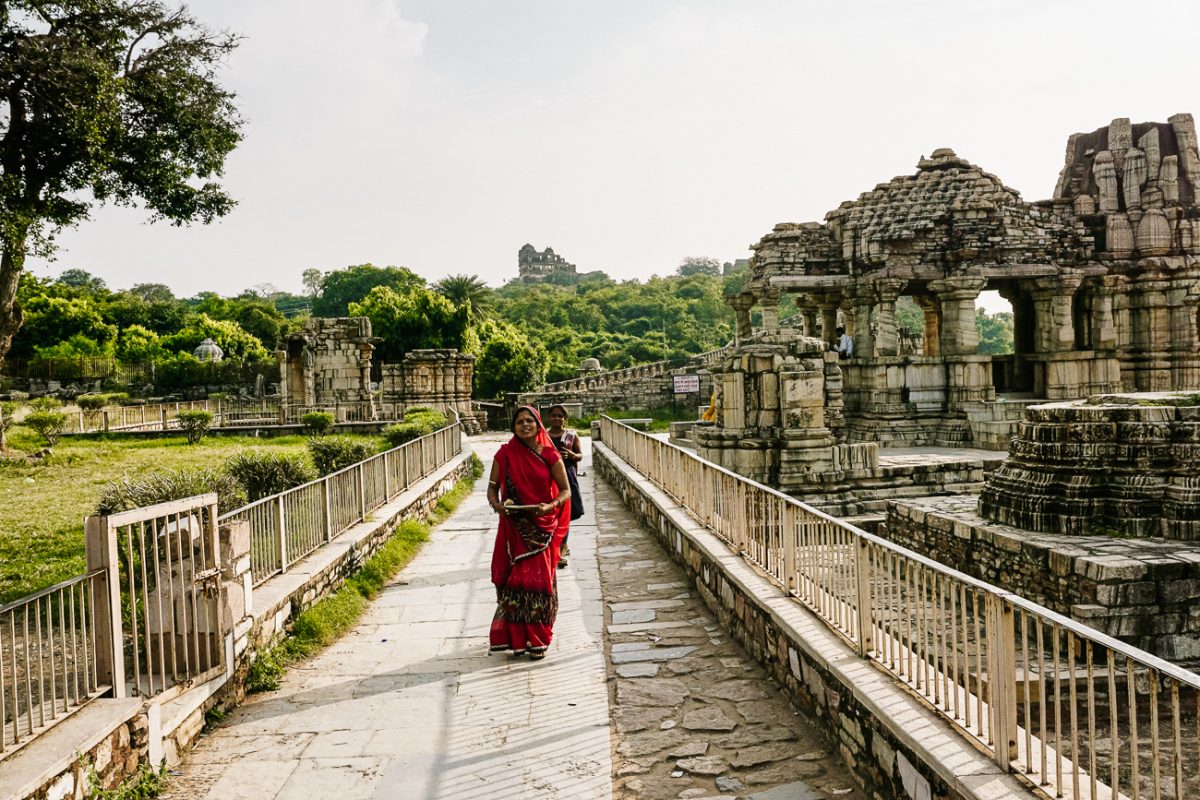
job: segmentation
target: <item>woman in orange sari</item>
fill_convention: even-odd
[[[571,496],[565,467],[536,410],[528,406],[519,407],[512,421],[513,438],[500,448],[493,462],[488,487],[488,504],[501,516],[492,559],[492,580],[497,589],[497,609],[490,629],[491,652],[511,650],[515,656],[528,652],[531,659],[543,659],[551,642],[558,606],[556,570],[562,540],[568,530]]]

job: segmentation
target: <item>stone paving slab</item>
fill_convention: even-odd
[[[559,574],[560,609],[553,646],[543,663],[487,653],[487,633],[496,601],[489,568],[496,521],[485,500],[486,481],[479,481],[476,490],[399,577],[384,589],[352,632],[306,664],[290,669],[279,690],[253,697],[201,740],[181,766],[164,797],[173,799],[284,798],[355,800],[359,798],[402,798],[470,800],[488,798],[602,798],[611,796],[610,727],[594,525],[576,525],[571,535],[572,566]],[[506,436],[472,441],[485,465]]]

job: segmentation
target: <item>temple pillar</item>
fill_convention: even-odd
[[[941,306],[940,354],[945,355],[974,355],[978,352],[979,339],[976,317],[975,301],[987,282],[985,278],[970,276],[959,276],[931,282],[928,287],[936,293]],[[1068,317],[1070,309],[1068,304]]]
[[[779,328],[778,303],[779,305],[780,294],[778,290],[769,290],[763,294],[760,300],[761,311],[764,331],[768,334],[778,334]]]
[[[735,332],[735,342],[739,343],[744,339],[750,337],[753,333],[751,317],[751,313],[754,303],[754,298],[747,294],[740,294],[727,299],[728,304],[734,309],[736,325]]]
[[[1030,292],[1035,307],[1035,350],[1041,353],[1065,352],[1075,349],[1075,335],[1073,313],[1073,297],[1082,282],[1081,276],[1064,273],[1054,278],[1044,278],[1033,280],[1034,290]]]
[[[1103,285],[1097,288],[1095,297],[1092,324],[1092,339],[1094,348],[1100,350],[1109,350],[1115,348],[1117,342],[1113,306],[1113,291],[1106,279]]]
[[[904,281],[896,280],[883,280],[876,284],[879,304],[876,308],[877,328],[875,339],[875,353],[880,356],[896,356],[899,352],[899,341],[895,308],[897,299],[904,285]]]
[[[872,310],[875,306],[875,291],[863,285],[850,299],[853,311],[847,327],[851,334],[854,344],[854,357],[872,358],[875,354],[875,346],[870,324]]]
[[[922,355],[927,356],[939,356],[940,349],[941,308],[935,297],[928,295],[919,295],[914,297],[916,304],[922,309],[924,326]]]

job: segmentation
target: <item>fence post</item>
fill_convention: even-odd
[[[285,572],[288,566],[288,554],[286,530],[286,523],[284,509],[284,496],[281,494],[276,497],[276,528],[278,535],[278,542],[280,562],[280,571]]]
[[[854,561],[857,581],[856,604],[858,634],[857,643],[858,655],[865,658],[874,650],[873,633],[873,615],[872,611],[870,554],[869,543],[865,537],[855,534]]]
[[[795,594],[798,590],[798,582],[796,578],[796,521],[797,509],[792,503],[785,503],[781,517],[784,558],[784,570],[783,579],[785,594]],[[705,525],[711,529],[711,523],[705,518]]]
[[[383,469],[385,493],[384,498],[387,503],[392,497],[392,485],[390,473],[390,459],[392,455],[391,451],[386,451],[381,458]]]
[[[360,521],[366,521],[366,513],[365,486],[363,462],[359,462],[357,466],[357,476],[360,514]]]
[[[95,653],[97,681],[111,684],[113,698],[124,698],[126,694],[118,564],[119,560],[115,536],[110,536],[105,518],[101,516],[88,516],[85,520],[85,547],[87,571],[103,570],[103,574],[91,584],[95,631]]]
[[[102,412],[102,430],[106,432],[110,429],[109,412],[106,408]]]
[[[1001,597],[989,592],[986,596],[985,612],[988,635],[988,695],[989,717],[995,761],[1000,768],[1006,771],[1017,757],[1016,649],[1014,616],[1012,606]],[[1073,672],[1070,679],[1074,680]]]
[[[324,528],[324,541],[328,542],[332,540],[331,502],[329,480],[326,476],[321,482],[322,490],[322,513]]]
[[[167,420],[165,407],[159,404],[159,417],[160,429],[165,431],[167,427],[166,424]]]

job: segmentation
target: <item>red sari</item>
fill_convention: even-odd
[[[538,518],[532,510],[501,514],[492,560],[492,581],[497,588],[498,602],[490,632],[490,651],[512,650],[518,654],[525,652],[544,653],[551,641],[558,605],[556,576],[561,544],[569,526],[570,504]],[[553,503],[560,491],[552,475],[552,466],[562,458],[552,444],[542,442],[545,430],[539,426],[540,456],[514,436],[495,456],[499,468],[500,498],[519,505]]]

